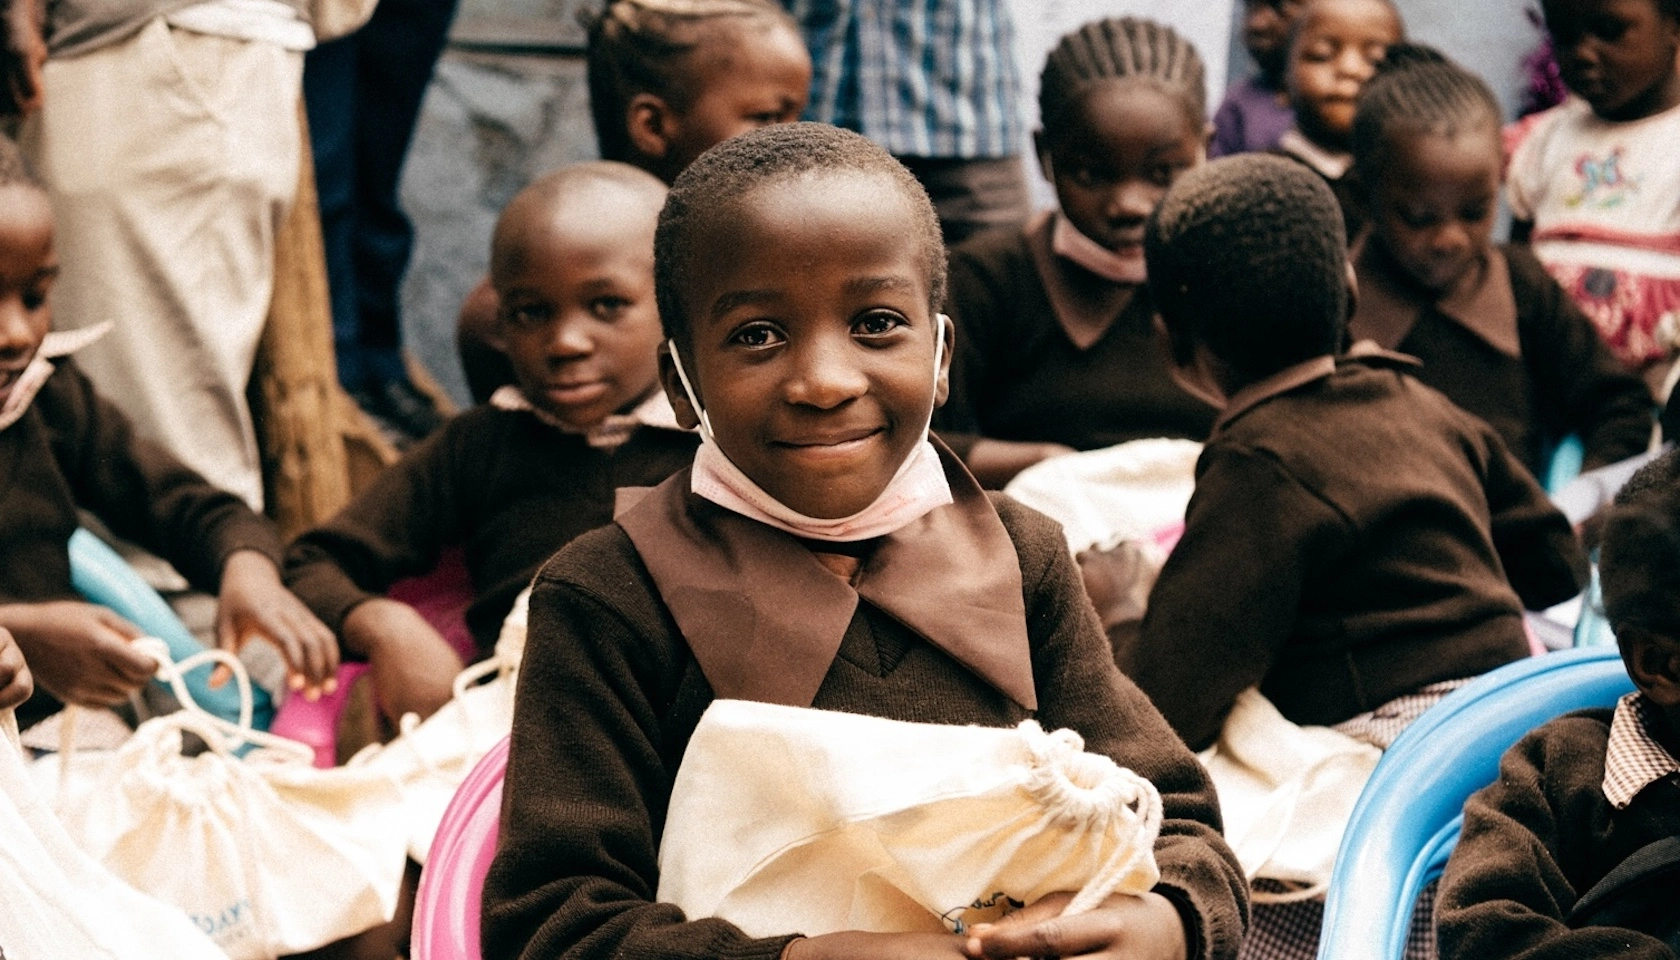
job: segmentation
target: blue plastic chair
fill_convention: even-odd
[[[1355,807],[1341,845],[1328,891],[1318,957],[1322,960],[1397,960],[1402,957],[1414,903],[1423,886],[1439,875],[1458,837],[1464,802],[1473,792],[1496,779],[1500,757],[1527,732],[1560,714],[1579,709],[1610,706],[1633,688],[1615,648],[1596,647],[1561,651],[1507,665],[1489,673],[1449,695],[1406,729],[1382,757]]]
[[[204,649],[165,601],[114,549],[85,529],[76,530],[69,541],[72,586],[89,602],[107,607],[139,627],[145,634],[162,639],[177,662]],[[231,682],[213,690],[207,683],[213,667],[206,665],[188,672],[184,678],[197,704],[218,717],[237,723],[240,715],[239,692]],[[275,709],[271,696],[260,687],[253,686],[253,726],[261,731],[269,728]]]

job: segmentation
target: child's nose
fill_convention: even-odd
[[[1354,47],[1345,48],[1337,59],[1338,72],[1340,76],[1353,79],[1361,84],[1375,75],[1376,62],[1364,52]]]
[[[1138,222],[1147,220],[1164,193],[1163,189],[1142,179],[1128,178],[1118,183],[1110,194],[1104,213],[1111,222]]]
[[[856,362],[855,349],[850,349],[849,337],[846,344],[823,342],[811,344],[793,353],[795,368],[787,384],[786,395],[789,402],[824,409],[831,409],[863,394],[868,388],[868,378]]]
[[[36,331],[29,312],[17,296],[0,298],[0,358],[14,360],[33,351],[37,343]]]
[[[562,317],[560,321],[554,324],[548,345],[550,355],[557,358],[567,359],[585,356],[593,352],[595,344],[587,323],[580,322],[573,318]]]

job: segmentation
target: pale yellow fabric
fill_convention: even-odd
[[[53,294],[55,327],[70,330],[112,320],[113,332],[76,358],[100,391],[132,418],[141,433],[160,442],[208,479],[260,508],[262,495],[259,454],[245,392],[272,291],[275,234],[296,190],[301,134],[296,118],[301,79],[301,55],[270,44],[175,30],[158,18],[129,40],[82,56],[48,61],[44,73],[44,109],[25,130],[25,145],[52,198],[62,272]]]

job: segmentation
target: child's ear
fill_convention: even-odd
[[[947,315],[945,321],[942,325],[943,350],[940,368],[937,374],[934,408],[942,407],[948,399],[950,388],[949,374],[956,345],[955,322]]]
[[[677,369],[671,352],[672,342],[668,340],[661,344],[658,353],[659,379],[679,425],[688,430],[696,429],[700,424],[700,419],[689,398]]]
[[[654,94],[644,92],[633,95],[626,108],[626,122],[629,138],[634,148],[643,155],[656,159],[662,159],[667,155],[672,136],[673,111],[664,99]]]
[[[1643,694],[1653,702],[1665,708],[1680,707],[1680,639],[1641,630],[1625,631],[1623,658],[1631,678]]]

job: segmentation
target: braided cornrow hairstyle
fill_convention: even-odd
[[[1180,98],[1187,114],[1198,127],[1206,118],[1205,67],[1193,44],[1171,28],[1151,20],[1127,17],[1094,21],[1063,37],[1049,55],[1041,76],[1039,100],[1042,128],[1053,137],[1088,85],[1109,80],[1141,80]]]
[[[1504,119],[1498,100],[1485,82],[1432,48],[1412,43],[1392,46],[1376,75],[1366,84],[1360,95],[1352,130],[1351,146],[1358,175],[1364,184],[1374,184],[1379,177],[1386,152],[1398,136],[1428,133],[1454,137],[1468,131],[1484,131],[1496,138]]]
[[[653,93],[680,110],[687,108],[693,92],[685,74],[688,60],[697,49],[728,26],[752,21],[761,25],[782,24],[797,32],[797,25],[786,10],[772,0],[608,0],[603,8],[583,19],[587,34],[587,76],[591,111],[602,159],[628,161],[634,156],[626,125],[627,104],[638,93]]]

